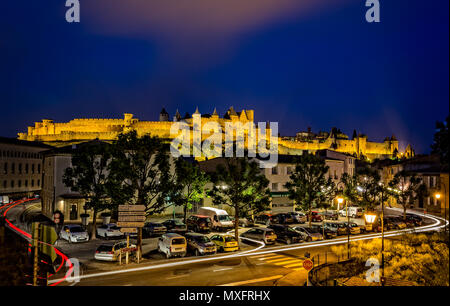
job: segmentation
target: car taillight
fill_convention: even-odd
[[[98,251],[95,252],[96,254],[100,252]]]
[[[107,253],[109,254],[113,254],[113,252],[111,251],[109,252]]]

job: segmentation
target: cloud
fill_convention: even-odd
[[[349,0],[98,0],[81,2],[82,22],[88,24],[89,29],[103,35],[119,35],[144,39],[149,39],[157,43],[163,53],[181,53],[188,57],[202,57],[212,51],[219,52],[230,48],[240,35],[263,28],[286,18],[300,18],[312,12],[317,12],[323,9],[332,8]]]

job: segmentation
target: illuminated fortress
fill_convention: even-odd
[[[40,122],[35,122],[34,127],[28,127],[27,133],[18,133],[18,139],[32,141],[38,141],[55,146],[61,146],[96,139],[111,141],[116,139],[119,134],[135,130],[139,136],[147,135],[156,136],[166,140],[172,139],[177,135],[171,135],[170,131],[173,122],[182,121],[186,122],[192,130],[194,115],[201,116],[202,126],[208,122],[214,121],[218,123],[224,132],[226,122],[239,122],[245,124],[249,122],[254,122],[254,110],[235,111],[231,106],[223,117],[219,117],[216,110],[211,114],[199,114],[198,109],[191,115],[187,112],[183,117],[177,112],[171,119],[164,108],[159,115],[159,121],[141,121],[133,116],[133,114],[125,113],[123,119],[74,119],[65,123],[56,123],[52,120],[44,119]],[[278,137],[278,146],[279,154],[287,154],[296,155],[306,151],[314,152],[318,150],[328,149],[353,155],[360,157],[364,156],[370,159],[381,158],[387,158],[402,155],[408,158],[413,156],[414,152],[409,144],[405,152],[399,152],[398,141],[394,136],[388,137],[382,142],[369,142],[366,135],[354,133],[352,139],[335,128],[333,128],[330,133],[322,132],[315,134],[310,131],[298,133],[295,137]],[[269,134],[270,130],[266,127],[266,133]],[[202,139],[208,137],[202,134]]]

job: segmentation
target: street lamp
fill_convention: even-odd
[[[346,208],[347,222],[347,226],[348,246],[348,258],[350,258],[350,219],[348,205],[348,200],[346,203]],[[344,198],[340,197],[337,198],[338,204],[342,204],[344,202]]]
[[[366,230],[370,230],[371,231],[376,218],[376,214],[371,213],[367,213],[364,215],[366,223]],[[367,228],[368,226],[369,225],[370,225],[370,229]]]
[[[338,206],[338,210],[340,210],[340,206],[343,202],[345,200],[341,197],[339,197],[337,198]]]
[[[446,233],[447,231],[447,202],[446,187],[445,183],[441,180],[440,185],[441,183],[444,187],[444,221],[445,226],[444,229]],[[440,193],[436,193],[435,196],[435,197],[438,201],[440,199],[442,195]]]

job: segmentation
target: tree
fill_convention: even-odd
[[[205,190],[205,186],[209,180],[208,176],[199,169],[197,165],[184,160],[181,156],[176,160],[175,167],[175,188],[171,192],[171,199],[175,206],[183,206],[183,221],[186,222],[187,210],[192,208],[193,203],[196,203],[202,200],[206,195]]]
[[[376,206],[382,203],[386,202],[391,194],[390,190],[387,185],[383,184],[381,181],[381,177],[377,170],[369,167],[365,167],[358,170],[357,175],[358,186],[356,187],[357,195],[356,197],[358,205],[368,210],[374,210]]]
[[[113,159],[110,164],[110,177],[107,188],[112,202],[116,204],[128,204],[145,205],[146,216],[162,212],[165,208],[166,201],[165,197],[173,187],[173,182],[167,150],[159,138],[146,135],[142,137],[138,137],[136,131],[131,132],[119,135],[117,140],[113,144]],[[138,228],[138,239],[137,243],[140,251],[142,240],[142,228]]]
[[[267,187],[269,182],[260,169],[256,161],[251,161],[246,157],[233,157],[224,159],[224,164],[219,164],[211,178],[214,186],[209,192],[215,205],[224,204],[234,208],[235,224],[235,237],[238,242],[239,235],[238,233],[239,225],[239,218],[250,211],[261,211],[266,209],[270,202],[270,192]]]
[[[415,201],[427,188],[425,184],[422,183],[420,178],[419,178],[413,173],[403,170],[395,174],[394,178],[389,182],[389,187],[392,188],[391,192],[392,196],[396,199],[398,204],[402,205],[403,209],[403,217],[406,221],[406,212],[408,205]]]
[[[95,239],[97,214],[102,211],[109,209],[113,206],[109,200],[107,191],[105,187],[108,183],[108,166],[111,159],[111,149],[109,144],[98,141],[92,141],[92,142],[81,144],[74,152],[71,159],[72,167],[66,168],[63,177],[63,181],[66,186],[71,188],[72,191],[77,192],[86,199],[85,209],[92,209],[93,213],[93,223],[91,235],[91,239]]]
[[[326,193],[329,188],[333,188],[333,183],[331,177],[325,178],[329,168],[323,159],[311,154],[305,154],[298,157],[296,164],[295,169],[290,176],[290,181],[285,184],[285,186],[288,190],[289,194],[289,198],[299,204],[302,209],[308,212],[309,226],[311,226],[311,212],[313,207],[317,207],[323,200]]]
[[[431,147],[432,149],[432,153],[439,154],[440,156],[442,166],[448,166],[449,161],[448,151],[449,153],[449,133],[448,135],[449,115],[444,122],[436,122],[436,132],[434,135],[434,141]]]

